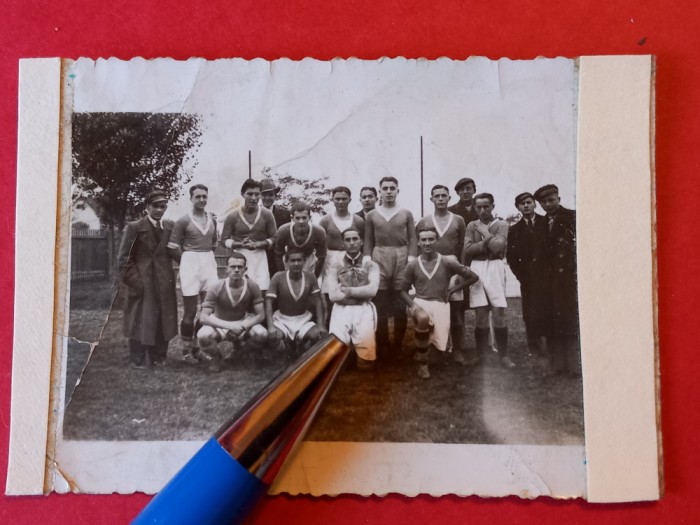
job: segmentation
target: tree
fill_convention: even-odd
[[[280,189],[278,196],[278,202],[282,205],[288,207],[299,201],[303,201],[310,207],[311,211],[320,214],[326,214],[324,208],[330,201],[330,189],[327,185],[329,178],[328,176],[316,179],[302,179],[295,177],[287,172],[283,175],[280,175],[271,168],[267,167],[262,170],[263,177],[272,179],[277,184]]]
[[[200,145],[201,129],[201,116],[194,114],[166,113],[74,113],[72,120],[72,157],[73,203],[80,199],[91,198],[97,203],[96,210],[103,224],[109,228],[116,227],[121,229],[127,220],[136,218],[144,207],[145,196],[153,189],[160,189],[169,195],[177,195],[192,178],[192,170],[197,164],[195,154]]]

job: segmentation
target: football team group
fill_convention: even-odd
[[[345,185],[331,189],[332,210],[313,225],[311,208],[300,199],[289,210],[277,204],[279,190],[271,179],[246,179],[241,188],[242,206],[227,215],[219,235],[216,216],[206,210],[209,190],[199,183],[189,188],[191,211],[174,222],[163,218],[169,198],[157,189],[147,195],[145,217],[126,225],[119,252],[122,281],[126,285],[124,327],[129,343],[131,365],[137,368],[164,366],[170,340],[180,335],[183,361],[219,370],[241,350],[254,356],[264,350],[295,356],[330,332],[354,349],[358,369],[371,369],[377,360],[389,362],[405,355],[403,342],[410,317],[416,346],[412,350],[419,377],[430,378],[429,363],[449,359],[461,366],[476,366],[495,348],[502,366],[511,369],[518,366],[510,354],[506,318],[506,264],[519,281],[529,354],[549,356],[548,374],[580,375],[576,278],[576,237],[575,212],[561,206],[558,188],[553,183],[515,197],[515,206],[523,218],[511,226],[494,215],[494,196],[488,193],[477,193],[474,179],[460,178],[455,187],[459,201],[450,207],[450,189],[438,184],[430,190],[433,211],[416,222],[411,212],[398,204],[399,184],[395,177],[383,177],[377,187],[362,187],[359,193],[362,210],[355,214],[348,211],[353,192]],[[475,348],[465,345],[465,316],[473,308]],[[227,249],[225,278],[219,279],[214,250],[220,245]],[[177,260],[184,313],[178,325],[176,278],[173,262]],[[536,213],[538,202],[546,215]]]

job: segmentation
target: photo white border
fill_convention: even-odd
[[[350,492],[365,494],[401,493],[518,495],[529,497],[547,493],[562,497],[587,497],[589,501],[625,501],[658,499],[660,492],[660,469],[656,419],[656,357],[652,228],[653,212],[651,136],[652,57],[584,57],[580,59],[577,195],[579,270],[579,292],[584,390],[586,448],[562,447],[407,444],[303,443],[273,486],[272,492],[331,494]],[[6,493],[11,494],[36,494],[44,491],[50,368],[52,349],[53,305],[36,310],[36,303],[25,299],[47,297],[46,281],[36,275],[54,275],[57,195],[45,189],[57,187],[59,122],[60,58],[21,61],[17,215],[17,251],[16,300],[11,442]],[[110,476],[107,465],[96,460],[107,445],[112,456],[120,449],[118,470],[135,484],[119,492],[156,492],[197,448],[197,442],[82,442],[80,455],[95,464],[95,471],[83,473],[95,483]],[[157,469],[143,457],[171,458],[166,468]],[[31,237],[34,257],[28,257],[18,240]],[[375,479],[402,489],[389,491],[368,483]],[[329,458],[349,458],[343,465],[334,465]],[[34,272],[26,271],[29,259],[38,265]],[[81,480],[71,479],[71,487],[80,487]],[[491,484],[491,477],[502,482],[497,487]],[[36,195],[41,195],[43,206],[37,206]],[[37,245],[46,256],[36,257]],[[102,492],[117,490],[116,483]],[[31,206],[32,220],[25,220]]]

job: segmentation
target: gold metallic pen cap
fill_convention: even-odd
[[[332,334],[317,343],[265,387],[222,427],[215,435],[220,445],[247,470],[265,483],[270,484],[296,443],[300,441],[339,372],[349,353],[349,348]]]

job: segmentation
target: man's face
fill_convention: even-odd
[[[152,203],[147,205],[147,212],[151,219],[156,220],[160,220],[164,214],[167,208],[167,201],[159,201],[161,202]]]
[[[377,196],[370,190],[363,190],[360,195],[360,200],[364,211],[368,212],[374,209],[376,205],[377,200]]]
[[[350,256],[354,257],[359,254],[363,244],[358,232],[350,231],[345,234],[343,238],[345,250]]]
[[[461,202],[466,204],[471,205],[473,197],[476,191],[474,184],[468,183],[461,186],[457,191]]]
[[[546,213],[551,214],[555,213],[559,209],[560,203],[560,196],[556,193],[552,193],[547,195],[540,200],[540,204]]]
[[[486,198],[477,199],[475,203],[475,208],[478,215],[481,220],[489,220],[493,218],[492,214],[494,207],[490,200]]]
[[[270,191],[265,191],[261,193],[261,197],[262,203],[268,209],[272,207],[275,201],[276,195],[275,190],[268,190]]]
[[[424,231],[419,234],[418,244],[423,254],[428,254],[433,253],[435,244],[437,240],[437,237],[435,233],[431,231]]]
[[[227,265],[227,276],[232,278],[233,280],[237,280],[241,279],[244,275],[246,271],[246,264],[244,260],[239,258],[229,258]]]
[[[399,192],[398,186],[392,181],[384,181],[380,187],[380,192],[382,196],[382,202],[386,204],[389,203],[394,203]]]
[[[440,188],[433,191],[430,199],[433,203],[436,210],[443,210],[447,208],[450,198],[449,192],[443,188]]]
[[[193,203],[193,207],[197,210],[204,210],[207,204],[208,198],[208,191],[201,189],[196,189],[193,193],[191,197],[191,202]]]
[[[531,217],[534,212],[536,208],[536,204],[533,198],[529,198],[522,199],[517,206],[517,208],[524,217]]]
[[[301,272],[303,268],[304,260],[302,254],[298,253],[292,253],[287,258],[287,262],[288,268],[291,272],[296,274]]]
[[[292,216],[292,220],[295,226],[301,231],[308,231],[309,219],[310,221],[309,212],[306,210],[302,211],[295,211]]]
[[[343,192],[336,192],[333,196],[333,201],[336,211],[343,213],[347,211],[350,201],[350,197],[347,193]]]
[[[258,203],[260,199],[261,194],[259,188],[249,188],[242,194],[245,203],[245,207],[250,209],[258,206]]]

